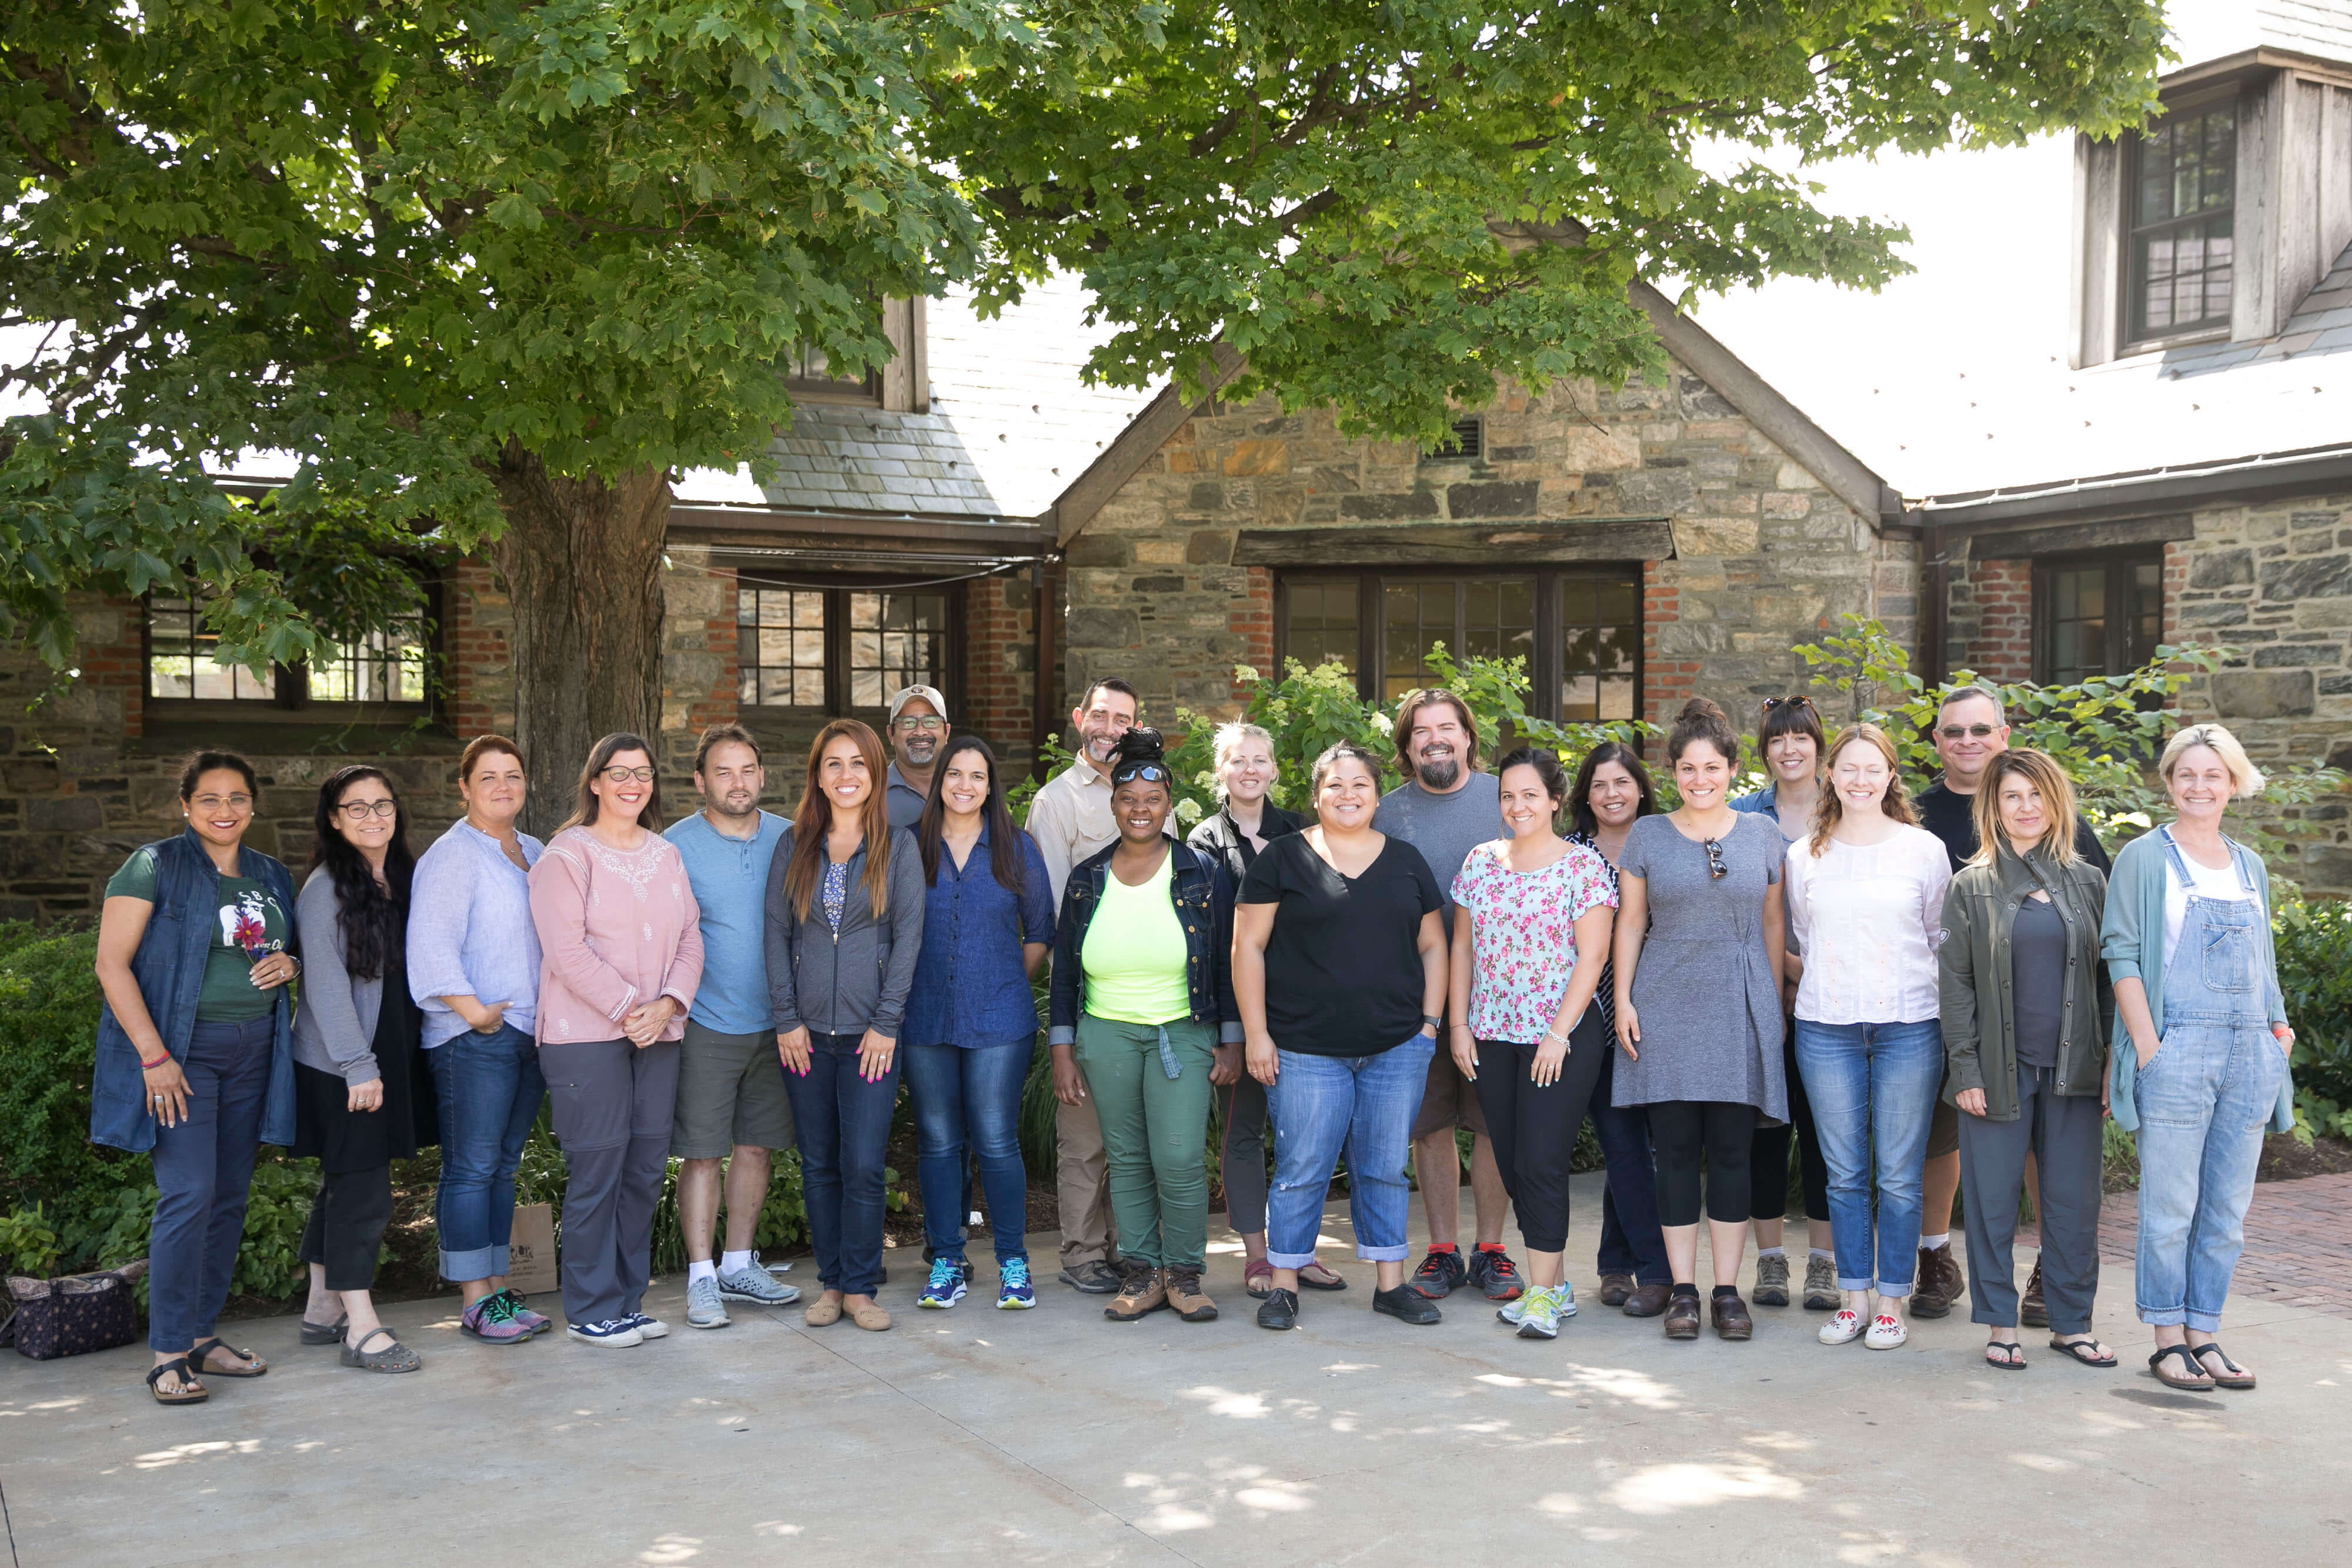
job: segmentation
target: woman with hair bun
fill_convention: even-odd
[[[1786,843],[1772,820],[1733,810],[1726,799],[1737,770],[1739,742],[1720,708],[1702,696],[1686,702],[1669,736],[1666,751],[1682,803],[1675,811],[1634,821],[1618,864],[1621,904],[1614,937],[1615,1028],[1625,1056],[1613,1073],[1616,1103],[1648,1106],[1655,1153],[1660,1217],[1674,1279],[1663,1326],[1668,1339],[1696,1339],[1702,1317],[1695,1279],[1703,1168],[1714,1282],[1711,1310],[1717,1333],[1726,1340],[1748,1340],[1754,1324],[1737,1283],[1751,1210],[1750,1147],[1758,1118],[1785,1122],[1789,1113],[1781,1043],[1781,983],[1785,939],[1781,880]]]

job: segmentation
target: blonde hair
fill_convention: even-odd
[[[1973,800],[1972,814],[1979,839],[1979,849],[1969,863],[1980,866],[1997,863],[1999,844],[2008,841],[1999,803],[2000,786],[2003,779],[2014,773],[2032,785],[2041,795],[2051,821],[2037,844],[2010,847],[2021,856],[2037,849],[2058,865],[2068,866],[2076,862],[2077,807],[2073,785],[2058,763],[2045,753],[2027,747],[1999,751],[1990,760]]]
[[[1265,746],[1271,758],[1274,748],[1274,737],[1263,727],[1243,719],[1222,722],[1213,732],[1213,794],[1222,802],[1227,798],[1227,791],[1223,774],[1234,753],[1244,742],[1255,741]]]
[[[2165,746],[2157,768],[2168,785],[2181,757],[2189,749],[2201,745],[2214,751],[2231,775],[2233,798],[2250,797],[2260,792],[2267,782],[2263,774],[2252,764],[2238,739],[2225,727],[2210,722],[2189,726],[2177,732]]]
[[[1878,726],[1858,722],[1840,731],[1822,754],[1820,768],[1822,783],[1814,810],[1808,848],[1811,857],[1822,855],[1843,814],[1843,802],[1829,778],[1838,755],[1851,745],[1870,745],[1877,750],[1887,765],[1888,779],[1881,799],[1882,814],[1902,825],[1916,825],[1916,817],[1901,782],[1899,758],[1893,742]]]

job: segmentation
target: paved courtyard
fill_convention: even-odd
[[[415,1377],[367,1377],[298,1343],[291,1316],[237,1327],[275,1365],[258,1383],[217,1382],[209,1406],[165,1411],[144,1397],[142,1350],[40,1364],[0,1355],[0,1476],[20,1564],[441,1563],[719,1565],[900,1559],[1001,1563],[1271,1564],[1479,1560],[1980,1564],[2340,1563],[2352,1558],[2352,1330],[2261,1280],[2233,1311],[2223,1341],[2265,1381],[2250,1396],[2190,1396],[2161,1390],[2144,1372],[2126,1250],[2105,1268],[2098,1323],[2126,1364],[2104,1374],[2066,1364],[2029,1332],[2027,1374],[1986,1369],[1964,1314],[1920,1326],[1900,1353],[1817,1345],[1818,1313],[1759,1309],[1754,1343],[1668,1344],[1656,1327],[1590,1303],[1551,1344],[1518,1341],[1459,1294],[1435,1329],[1411,1329],[1369,1312],[1370,1267],[1348,1262],[1349,1291],[1308,1298],[1301,1333],[1255,1330],[1231,1245],[1211,1265],[1221,1322],[1104,1323],[1097,1301],[1051,1284],[1031,1314],[995,1313],[979,1295],[944,1315],[911,1310],[919,1257],[895,1253],[887,1295],[899,1326],[879,1336],[741,1307],[724,1332],[683,1329],[678,1281],[664,1281],[649,1304],[677,1326],[667,1340],[620,1353],[550,1341],[497,1351],[463,1340],[441,1306],[415,1302],[387,1314],[429,1364]],[[2352,1176],[2266,1187],[2255,1224],[2286,1225],[2296,1276],[2345,1273]],[[1596,1186],[1580,1177],[1570,1275],[1590,1288]]]

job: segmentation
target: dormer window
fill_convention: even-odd
[[[2134,139],[2128,238],[2127,338],[2134,346],[2212,329],[2227,329],[2231,320],[2237,107],[2234,93],[2229,99],[2169,110],[2155,126]]]

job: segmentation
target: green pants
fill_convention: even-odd
[[[1213,1027],[1181,1019],[1159,1027],[1105,1020],[1087,1014],[1077,1024],[1075,1049],[1100,1123],[1108,1168],[1107,1182],[1122,1256],[1158,1267],[1201,1268],[1204,1262],[1208,1196],[1204,1137],[1212,1094],[1209,1080],[1215,1036]],[[1159,1045],[1163,1027],[1181,1072],[1176,1079],[1167,1078]]]

